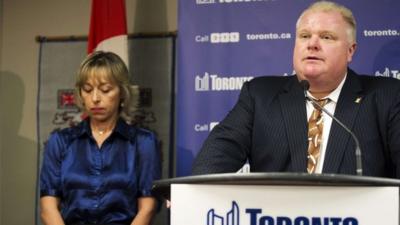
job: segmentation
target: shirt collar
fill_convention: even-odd
[[[132,129],[132,126],[128,125],[123,119],[119,118],[113,131],[113,132],[112,136],[114,133],[118,134],[127,139],[135,134],[135,129]],[[86,135],[91,136],[91,130],[89,120],[89,118],[86,119],[81,122],[80,126],[79,124],[80,128],[78,132],[78,136]]]
[[[328,95],[324,98],[326,98],[330,99],[330,103],[331,102],[337,103],[338,101],[339,96],[344,84],[347,77],[347,71],[346,73],[340,84],[339,84],[337,88]],[[309,95],[314,99],[315,99],[309,91],[308,94]]]
[[[136,131],[136,129],[132,129],[134,128],[128,124],[121,118],[119,118],[117,122],[116,126],[113,132],[119,134],[125,138],[128,139],[134,135]]]

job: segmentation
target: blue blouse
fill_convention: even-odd
[[[112,133],[104,142],[99,149],[92,135],[88,120],[84,120],[77,126],[52,133],[46,145],[40,177],[40,196],[54,196],[61,199],[61,214],[66,224],[109,224],[113,223],[130,224],[137,213],[137,198],[143,196],[151,196],[152,180],[159,179],[161,174],[160,156],[155,137],[152,132],[129,125],[120,119]]]

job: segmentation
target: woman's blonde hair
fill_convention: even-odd
[[[81,64],[77,74],[75,86],[76,104],[83,110],[83,102],[81,96],[81,90],[84,84],[91,78],[95,76],[95,79],[105,79],[117,85],[120,90],[120,110],[119,108],[120,117],[124,119],[128,123],[134,123],[139,99],[139,88],[135,85],[131,85],[128,70],[124,62],[117,54],[111,52],[97,51],[89,54]]]

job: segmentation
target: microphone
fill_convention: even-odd
[[[310,101],[325,113],[329,116],[345,130],[350,134],[354,141],[356,146],[355,148],[356,164],[356,174],[362,176],[362,155],[358,138],[356,136],[351,130],[338,119],[323,107],[316,101],[313,98],[309,97],[308,93],[307,92],[310,87],[309,81],[305,80],[301,80],[300,82],[300,86],[301,86],[304,92],[304,97],[305,95],[306,100]]]

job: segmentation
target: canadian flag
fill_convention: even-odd
[[[113,52],[119,55],[123,60],[127,66],[129,65],[127,28],[126,17],[125,4],[124,0],[92,0],[92,6],[89,35],[88,40],[88,53],[99,50]]]

